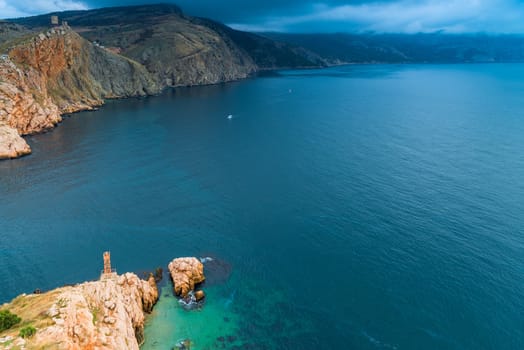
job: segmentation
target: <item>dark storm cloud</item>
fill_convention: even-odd
[[[302,1],[296,0],[289,1],[267,0],[254,1],[244,0],[180,0],[176,2],[186,13],[215,19],[240,29],[258,31],[324,32],[365,31],[390,32],[424,32],[441,31],[457,33],[472,32],[524,33],[524,6],[520,1],[512,0],[417,0],[350,1],[336,0]],[[0,18],[28,15],[60,10],[90,8],[148,3],[146,0],[129,0],[125,1],[99,0],[0,0]],[[154,4],[159,1],[149,1]]]
[[[270,16],[291,15],[295,15],[302,14],[312,9],[315,4],[323,3],[332,6],[338,6],[350,4],[356,5],[360,4],[376,2],[377,1],[347,0],[307,1],[295,0],[288,1],[282,0],[251,1],[249,0],[177,0],[171,2],[181,6],[185,13],[198,16],[211,18],[225,22],[243,22],[250,19]],[[107,6],[115,6],[123,2],[107,0],[87,0],[87,4],[94,7]],[[146,3],[149,1],[130,0],[124,4],[139,4]],[[162,2],[161,1],[150,1],[148,3]],[[384,3],[389,1],[380,1]]]

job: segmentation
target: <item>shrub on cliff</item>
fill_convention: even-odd
[[[36,333],[36,329],[34,327],[30,326],[26,326],[20,330],[19,336],[23,338],[27,338],[31,337]]]
[[[0,332],[10,328],[15,325],[19,323],[21,320],[21,318],[14,314],[13,314],[8,310],[3,310],[1,311],[0,312]]]

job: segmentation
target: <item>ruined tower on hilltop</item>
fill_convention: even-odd
[[[103,253],[103,262],[104,264],[100,279],[115,278],[117,275],[116,270],[112,269],[111,264],[110,257],[110,253],[111,252],[107,251]]]
[[[113,272],[111,270],[110,254],[111,253],[107,251],[103,253],[104,267],[103,273],[106,274]]]
[[[57,26],[59,25],[59,21],[58,16],[54,15],[52,15],[51,18],[51,25],[53,26]]]

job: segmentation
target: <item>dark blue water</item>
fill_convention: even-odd
[[[75,114],[51,133],[28,138],[34,155],[17,160],[0,162],[0,303],[21,293],[99,277],[102,252],[111,249],[113,263],[119,272],[152,269],[180,255],[215,256],[231,264],[233,273],[220,291],[236,317],[235,346],[256,349],[519,349],[524,347],[524,65],[358,66],[309,71],[289,71],[232,84],[172,90],[159,97],[110,102],[98,112]]]

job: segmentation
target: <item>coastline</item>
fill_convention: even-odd
[[[104,252],[104,267],[99,280],[85,282],[74,285],[61,287],[45,292],[36,289],[32,294],[21,294],[9,302],[0,306],[2,321],[0,331],[0,349],[36,348],[71,349],[129,349],[138,350],[146,340],[144,330],[146,322],[151,322],[151,314],[159,298],[159,289],[157,282],[162,281],[162,268],[158,268],[145,279],[140,279],[136,274],[128,272],[120,275],[111,267],[110,252]],[[176,258],[169,265],[170,282],[161,283],[164,300],[178,305],[179,301],[172,292],[182,288],[191,293],[204,279],[202,262],[195,258]],[[4,323],[5,313],[19,319],[11,324]],[[28,336],[24,335],[24,329],[32,328],[32,334]],[[199,309],[204,303],[194,303]]]
[[[22,294],[11,301],[0,306],[0,310],[16,315],[19,319],[18,323],[0,331],[0,349],[29,348],[86,349],[91,348],[108,349],[138,349],[143,339],[143,332],[146,315],[151,312],[158,298],[158,291],[153,277],[143,280],[133,273],[125,273],[121,275],[114,273],[103,276],[97,281],[86,282],[71,286],[65,286],[43,293],[37,290],[32,294]],[[23,330],[29,327],[33,329],[33,334],[29,337],[23,335]]]
[[[245,77],[217,82],[215,83],[193,84],[181,84],[174,86],[165,86],[160,90],[155,92],[142,95],[126,96],[113,96],[104,98],[89,105],[73,104],[67,110],[60,112],[56,122],[49,126],[37,131],[25,134],[19,135],[19,138],[24,141],[23,146],[21,151],[11,156],[1,157],[0,155],[0,161],[6,161],[15,159],[30,155],[32,152],[27,143],[26,137],[52,132],[57,126],[58,128],[65,118],[73,117],[75,114],[83,112],[95,112],[104,107],[107,101],[118,100],[139,99],[143,99],[158,96],[163,94],[170,90],[174,90],[182,88],[186,88],[208,86],[233,83],[256,78],[260,72],[266,72],[269,70],[262,70],[253,73]],[[273,71],[286,70],[284,69],[270,69]],[[13,128],[9,128],[10,133]],[[1,122],[0,127],[2,127]]]
[[[170,90],[195,87],[210,86],[233,83],[265,76],[269,75],[278,74],[278,72],[292,70],[322,70],[339,67],[349,66],[400,65],[419,65],[432,64],[434,63],[424,62],[413,63],[407,62],[394,63],[386,62],[378,62],[356,63],[347,62],[343,63],[325,66],[293,67],[261,68],[245,77],[212,83],[192,84],[181,84],[173,86],[165,86],[157,92],[142,95],[126,96],[115,96],[107,97],[90,105],[73,105],[67,110],[60,113],[58,121],[51,126],[38,131],[21,135],[19,137],[27,143],[26,137],[51,132],[62,123],[64,118],[73,117],[75,114],[83,112],[95,112],[104,107],[107,101],[116,100],[141,99],[153,97],[161,95]],[[21,152],[15,156],[2,158],[0,156],[0,161],[7,160],[11,160],[31,155],[31,150]],[[438,63],[442,65],[468,64],[492,64],[501,62],[479,62],[457,63],[452,62],[448,63]]]
[[[257,70],[244,77],[243,77],[211,83],[189,84],[181,84],[170,86],[165,86],[158,91],[141,95],[121,96],[113,96],[107,97],[89,104],[72,104],[65,110],[60,112],[56,122],[49,126],[40,130],[20,135],[20,138],[27,143],[26,137],[47,133],[52,131],[62,123],[64,118],[73,117],[75,114],[83,112],[95,112],[104,107],[107,101],[116,100],[141,99],[153,97],[161,95],[170,90],[174,90],[182,88],[186,88],[218,85],[223,84],[228,84],[256,78],[269,74],[276,73],[280,71],[293,70],[305,70],[326,69],[352,64],[350,63],[339,64],[324,66],[290,67],[257,68]],[[22,152],[18,155],[4,158],[0,157],[0,161],[16,159],[26,156],[31,155],[31,150]]]

